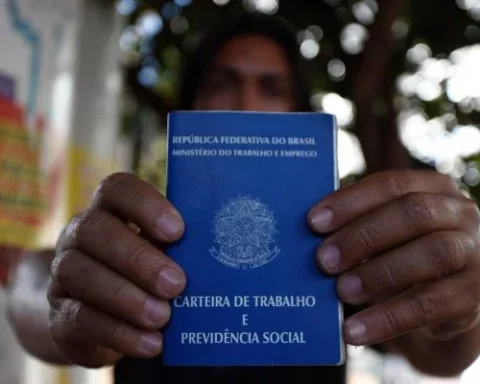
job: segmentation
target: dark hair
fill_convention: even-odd
[[[193,106],[197,91],[201,86],[211,62],[220,48],[234,37],[253,33],[265,36],[276,42],[283,48],[291,67],[295,88],[295,110],[299,112],[311,111],[309,81],[308,70],[300,52],[297,40],[296,30],[281,17],[247,13],[242,17],[226,23],[215,29],[210,30],[205,36],[201,37],[192,51],[184,55],[184,60],[180,76],[180,83],[178,103],[179,109],[190,110]]]

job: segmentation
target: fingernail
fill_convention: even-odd
[[[362,343],[366,339],[367,333],[367,328],[364,323],[358,320],[347,320],[345,325],[346,327],[346,332],[348,335],[350,340],[354,343]]]
[[[180,216],[175,212],[166,212],[158,219],[158,224],[159,228],[162,233],[170,237],[174,237],[179,235],[183,228],[183,222]]]
[[[332,245],[321,247],[318,251],[317,256],[319,261],[323,268],[329,271],[333,271],[339,266],[340,262],[340,252],[337,247]]]
[[[162,302],[152,298],[150,298],[146,301],[144,310],[146,318],[153,324],[157,324],[162,321],[165,317],[167,313],[167,309],[166,304]]]
[[[161,335],[159,334],[148,334],[143,336],[142,336],[139,348],[140,352],[147,354],[151,354],[160,352],[162,346],[163,340]]]
[[[182,272],[174,268],[164,268],[160,273],[160,285],[165,288],[169,291],[175,290],[178,286],[182,284],[184,280],[184,276]]]
[[[340,277],[338,284],[338,289],[341,296],[346,299],[354,299],[358,297],[362,294],[363,288],[363,282],[358,276],[348,275]]]
[[[321,210],[314,211],[311,216],[310,220],[312,225],[316,230],[321,231],[328,231],[332,222],[333,218],[333,213],[331,210],[325,209],[319,209]]]

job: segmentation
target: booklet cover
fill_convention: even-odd
[[[171,366],[283,366],[338,365],[344,362],[344,344],[342,334],[343,311],[336,293],[335,279],[322,273],[315,264],[315,251],[322,239],[308,228],[306,216],[312,206],[338,187],[335,120],[332,115],[320,113],[195,112],[175,112],[169,115],[168,130],[167,197],[182,215],[186,224],[185,236],[167,250],[168,255],[186,271],[187,285],[183,294],[172,301],[172,316],[164,331],[164,364]]]

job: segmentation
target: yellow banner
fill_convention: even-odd
[[[89,205],[92,199],[93,193],[103,179],[110,174],[114,172],[114,160],[112,156],[101,156],[85,149],[78,147],[72,146],[69,151],[69,166],[67,187],[68,191],[67,216],[68,218],[85,210]]]

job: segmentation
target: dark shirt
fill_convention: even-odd
[[[277,384],[283,381],[290,383],[309,384],[342,384],[346,383],[346,371],[345,366],[337,367],[247,367],[205,368],[162,367],[161,358],[150,360],[141,360],[126,358],[117,364],[115,371],[115,384],[232,384]]]
[[[146,360],[142,359],[125,358],[120,361],[115,368],[115,384],[235,384],[277,384],[284,380],[290,383],[309,384],[346,384],[346,366],[332,367],[229,367],[225,368],[219,367],[212,368],[182,367],[163,367],[161,357]],[[345,318],[358,311],[351,307],[345,306]]]

